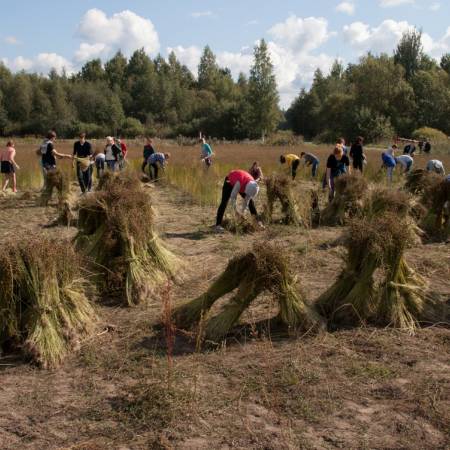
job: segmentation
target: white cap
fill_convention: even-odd
[[[259,191],[259,186],[257,182],[255,181],[249,181],[246,186],[245,189],[246,200],[248,200],[252,199],[257,196],[257,195]]]

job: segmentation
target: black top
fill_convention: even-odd
[[[343,155],[341,159],[339,160],[338,161],[334,154],[332,154],[328,157],[327,164],[327,168],[331,169],[331,175],[332,177],[336,177],[347,172],[347,167],[351,164],[347,155]]]
[[[146,161],[150,155],[155,153],[155,151],[152,145],[148,144],[144,146],[143,157]]]
[[[350,158],[351,156],[354,160],[358,160],[359,161],[363,159],[363,148],[361,144],[360,144],[354,143],[356,144],[353,144],[350,150]]]
[[[46,151],[42,156],[42,162],[43,166],[56,166],[56,159],[54,155],[53,154],[54,147],[52,142],[48,142]]]
[[[424,145],[424,149],[423,147],[424,152],[429,153],[431,150],[431,144],[428,142],[427,141]]]
[[[92,148],[91,144],[87,141],[85,141],[82,145],[80,141],[76,141],[74,145],[73,155],[75,156],[75,155],[80,158],[84,158],[88,157],[92,155]]]

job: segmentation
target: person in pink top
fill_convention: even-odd
[[[253,199],[257,196],[259,189],[258,183],[254,179],[249,173],[243,170],[232,170],[225,178],[222,191],[222,198],[217,212],[216,227],[216,231],[223,231],[221,225],[227,205],[230,198],[235,211],[237,212],[236,202],[238,193],[245,201],[244,207],[241,214],[243,214],[248,207],[252,216],[256,216],[257,214]]]
[[[13,192],[17,192],[16,181],[16,177],[15,170],[20,168],[15,161],[16,150],[15,149],[14,143],[11,139],[7,144],[6,148],[2,150],[0,154],[1,168],[1,173],[3,174],[4,180],[2,190],[5,191],[10,181],[13,186]]]

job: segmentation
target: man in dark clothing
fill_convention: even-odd
[[[427,140],[425,140],[424,147],[423,146],[423,151],[427,154],[429,154],[431,151],[431,145],[429,141]]]
[[[73,157],[77,160],[76,164],[77,176],[80,188],[83,193],[91,191],[92,185],[92,166],[91,161],[93,152],[91,144],[86,140],[86,134],[82,132],[79,136],[80,140],[74,143]]]
[[[149,136],[148,136],[146,145],[144,146],[143,155],[142,172],[145,173],[145,169],[148,163],[148,159],[151,155],[155,153],[152,140]]]
[[[352,158],[353,162],[353,167],[358,170],[362,173],[363,171],[364,154],[363,147],[363,139],[362,137],[358,137],[356,141],[352,146],[350,150],[349,156]]]

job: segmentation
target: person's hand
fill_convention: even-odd
[[[16,166],[16,169],[20,170],[20,166],[16,164],[15,168]]]
[[[265,228],[265,226],[261,221],[257,221],[257,225],[259,229],[260,228],[262,230],[266,229]]]

